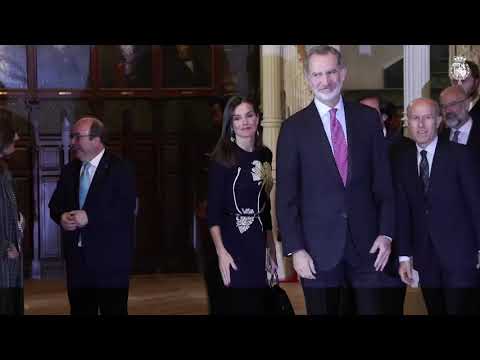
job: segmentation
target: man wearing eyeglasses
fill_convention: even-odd
[[[408,285],[413,285],[414,281],[412,266],[419,272],[419,280],[429,315],[456,315],[479,314],[478,291],[480,284],[479,257],[480,243],[480,201],[479,174],[474,164],[474,159],[466,147],[437,137],[437,132],[441,119],[438,103],[430,99],[420,98],[411,102],[407,108],[408,128],[413,140],[405,140],[402,150],[395,152],[392,167],[396,193],[396,236],[399,258],[399,273],[403,282]]]
[[[443,116],[446,127],[441,136],[449,139],[450,141],[466,145],[476,152],[480,154],[480,112],[469,112],[470,101],[463,87],[459,86],[452,86],[443,90],[440,95],[440,102]]]
[[[460,85],[464,89],[467,95],[468,99],[468,109],[471,115],[480,116],[480,104],[479,100],[480,96],[479,92],[480,80],[479,68],[477,64],[468,60],[464,62],[469,66],[470,71],[470,75],[460,84],[459,84],[458,80],[452,80],[452,85]]]
[[[66,263],[68,297],[72,315],[127,315],[129,279],[133,250],[135,197],[136,193],[134,172],[128,163],[118,158],[106,149],[104,143],[104,127],[101,121],[94,117],[83,117],[73,125],[71,136],[71,146],[76,158],[65,166],[49,204],[51,218],[62,227],[63,246]]]

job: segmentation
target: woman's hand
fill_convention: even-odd
[[[226,249],[222,249],[222,251],[220,251],[218,255],[219,261],[219,267],[224,285],[228,287],[229,286],[231,282],[230,273],[230,265],[234,270],[238,270],[238,269],[233,259]]]
[[[14,245],[10,245],[7,250],[7,255],[9,259],[14,259],[18,258],[19,254],[19,253],[15,246]]]
[[[266,235],[267,253],[267,261],[266,268],[268,272],[272,273],[272,274],[278,270],[278,265],[277,261],[276,248],[275,242],[273,238],[272,233],[271,231],[267,231]]]

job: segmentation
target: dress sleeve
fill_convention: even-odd
[[[223,191],[228,172],[228,168],[223,166],[215,160],[211,160],[208,172],[208,199],[207,208],[208,226],[209,228],[216,225],[221,225],[223,213],[224,191]]]

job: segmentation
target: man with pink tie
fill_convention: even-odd
[[[394,224],[394,200],[388,156],[378,113],[374,110],[361,104],[344,101],[341,95],[342,86],[347,72],[339,51],[330,46],[316,46],[309,50],[305,65],[305,75],[314,95],[314,100],[305,108],[293,115],[282,124],[277,147],[277,215],[285,254],[293,256],[294,268],[301,278],[308,315],[336,315],[340,313],[341,289],[347,286],[353,286],[357,314],[382,314],[380,289],[383,284],[382,272],[389,260]]]

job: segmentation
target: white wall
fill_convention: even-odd
[[[347,77],[344,84],[344,89],[348,90],[367,89],[383,89],[383,69],[399,60],[403,57],[403,45],[371,45],[371,55],[360,55],[358,45],[341,45],[340,49],[344,58],[348,70]]]

